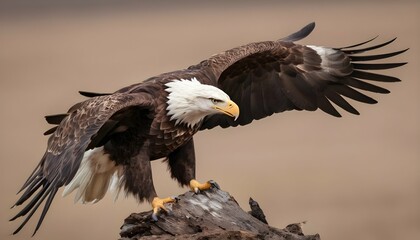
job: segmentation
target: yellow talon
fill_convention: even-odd
[[[212,180],[208,181],[204,183],[199,183],[197,180],[193,179],[190,182],[190,188],[192,192],[198,193],[200,191],[207,190],[213,187],[220,189],[219,185],[214,181]]]
[[[158,221],[158,220],[157,216],[160,211],[160,210],[164,210],[165,212],[169,212],[168,211],[164,205],[166,203],[170,203],[178,201],[176,197],[171,197],[160,199],[162,198],[156,197],[155,197],[152,202],[153,213],[152,214],[152,218],[154,221]]]

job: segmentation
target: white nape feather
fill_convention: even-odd
[[[175,80],[165,84],[167,88],[165,89],[168,93],[167,110],[171,120],[175,120],[175,124],[185,123],[188,127],[193,127],[202,121],[205,116],[218,113],[220,113],[212,107],[214,106],[210,99],[218,99],[226,102],[230,99],[228,95],[217,87],[200,83],[195,77],[189,80],[185,79]]]
[[[86,151],[76,174],[70,183],[65,188],[63,192],[63,197],[66,196],[77,189],[77,192],[75,196],[75,202],[90,203],[95,203],[103,198],[106,193],[111,187],[111,183],[115,182],[113,188],[117,193],[115,199],[118,197],[118,194],[122,186],[122,166],[116,166],[115,162],[109,159],[109,154],[104,153],[103,147],[101,147]]]

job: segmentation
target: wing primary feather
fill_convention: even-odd
[[[52,188],[48,195],[48,198],[44,206],[43,210],[36,226],[32,236],[34,236],[40,227],[46,215],[47,211],[48,211],[55,196],[58,190],[57,186],[56,188],[54,183],[53,185],[52,183]]]
[[[57,130],[58,126],[54,126],[56,127],[51,128],[43,133],[44,137],[45,136],[49,135],[53,133]]]
[[[30,198],[33,194],[34,193],[38,190],[40,186],[42,186],[44,182],[43,183],[42,178],[37,179],[39,180],[32,181],[32,182],[28,187],[28,191],[25,191],[25,192],[16,202],[12,208],[16,206],[18,206],[25,202],[28,198]]]
[[[68,113],[64,113],[66,114],[59,114],[49,115],[45,116],[46,121],[50,124],[52,124],[56,125],[60,124],[63,119],[68,116]]]
[[[330,90],[331,91],[326,91],[325,94],[327,97],[329,99],[343,109],[353,114],[358,115],[360,114],[355,108],[348,103],[345,99],[335,92]]]
[[[339,50],[351,48],[360,46],[370,42],[376,39],[379,35],[376,36],[366,41],[356,44],[344,47],[334,48],[335,50]]]
[[[91,98],[93,97],[102,96],[111,95],[111,93],[100,93],[85,91],[79,91],[79,94],[83,96]]]
[[[394,38],[384,43],[380,44],[365,48],[359,49],[354,49],[344,50],[338,49],[347,54],[352,54],[361,53],[366,51],[373,50],[379,48],[380,48],[389,44],[395,41],[398,38]]]
[[[52,184],[46,181],[48,180],[44,179],[43,182],[44,183],[43,187],[23,209],[11,219],[9,220],[12,221],[22,216],[24,216],[38,203],[40,199],[44,199],[43,195],[44,195],[46,191],[50,186]]]
[[[395,77],[379,74],[362,71],[358,70],[354,70],[351,75],[352,77],[369,80],[375,81],[386,82],[397,82],[401,81],[400,79]]]
[[[25,182],[21,188],[18,192],[18,194],[28,186],[36,177],[41,175],[42,171],[42,169],[40,167],[40,162],[37,166],[32,172],[30,176]]]
[[[366,103],[370,104],[374,104],[378,102],[377,101],[357,91],[352,88],[345,85],[335,85],[331,87],[331,89],[342,95],[357,101]]]
[[[321,95],[317,95],[317,98],[318,106],[322,111],[326,112],[326,113],[336,117],[342,117],[340,113],[339,113],[325,96]]]
[[[355,56],[351,55],[349,56],[352,62],[361,61],[369,61],[381,59],[389,58],[400,54],[406,52],[409,48],[403,50],[390,53],[376,55],[360,56]]]
[[[391,63],[371,64],[367,64],[353,63],[353,65],[354,69],[371,70],[381,70],[394,68],[402,66],[408,63],[404,62],[402,63]]]
[[[35,199],[36,204],[32,204],[35,206],[31,206],[31,208],[28,209],[25,214],[21,215],[22,216],[26,215],[32,207],[32,209],[29,214],[21,224],[13,233],[13,235],[17,234],[26,224],[38,208],[39,206],[49,194],[51,192],[53,184],[49,184],[48,188],[44,188],[42,192],[39,193],[43,193],[38,199],[34,198],[31,202],[32,203]],[[26,209],[29,205],[28,206],[24,208]],[[11,221],[13,220],[15,219],[11,219]]]
[[[278,40],[279,41],[292,42],[300,40],[306,37],[314,30],[315,26],[315,22],[311,22],[304,27],[298,31],[288,36]]]
[[[390,91],[386,89],[369,83],[353,78],[348,78],[341,81],[341,82],[352,87],[368,91],[373,92],[384,94],[390,93]]]

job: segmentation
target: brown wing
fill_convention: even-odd
[[[378,55],[360,56],[355,54],[379,48],[391,43],[393,40],[371,47],[359,49],[352,49],[370,41],[342,48],[332,48],[298,45],[288,41],[277,41],[253,43],[221,53],[191,68],[198,69],[207,75],[213,77],[214,82],[207,82],[217,86],[228,94],[233,101],[237,103],[240,109],[240,115],[236,122],[228,116],[220,115],[208,116],[203,122],[202,129],[208,129],[218,126],[225,127],[250,124],[254,119],[260,119],[276,113],[291,110],[304,110],[313,111],[319,108],[329,114],[337,117],[341,116],[332,103],[353,114],[360,114],[357,110],[346,101],[342,96],[358,101],[371,104],[376,103],[376,101],[355,89],[379,93],[390,93],[385,89],[367,82],[366,80],[385,82],[401,81],[397,78],[369,72],[363,70],[377,70],[398,67],[406,63],[378,63],[368,64],[359,62],[382,59],[397,55],[407,50]],[[299,39],[306,34],[296,33],[284,39]]]
[[[149,94],[143,93],[139,94],[116,94],[96,97],[80,103],[77,107],[61,120],[59,125],[53,134],[49,137],[47,149],[42,159],[39,164],[20,190],[26,190],[15,204],[15,206],[21,205],[33,196],[29,203],[14,217],[11,220],[27,215],[27,217],[14,233],[15,234],[20,231],[38,208],[41,203],[46,199],[46,202],[35,230],[34,235],[40,226],[58,189],[62,186],[68,184],[72,179],[77,171],[84,153],[87,149],[92,148],[100,144],[110,131],[111,131],[118,121],[123,121],[124,116],[130,116],[132,111],[145,110],[151,111],[154,107],[154,99]]]

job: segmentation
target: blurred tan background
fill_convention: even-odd
[[[249,209],[247,202],[250,196],[257,200],[265,211],[270,224],[282,228],[293,222],[308,221],[304,228],[305,233],[319,233],[324,240],[420,239],[420,81],[419,77],[420,5],[418,1],[350,1],[346,4],[335,1],[234,1],[227,3],[223,1],[163,1],[158,4],[138,1],[18,1],[0,1],[0,101],[1,107],[0,196],[0,239],[29,239],[38,218],[38,213],[18,236],[9,236],[20,222],[7,222],[18,210],[9,208],[17,198],[15,194],[37,164],[45,149],[47,138],[41,135],[48,127],[42,116],[63,112],[74,103],[85,99],[77,94],[78,90],[110,92],[160,73],[185,68],[221,51],[250,42],[277,39],[295,31],[311,21],[317,21],[315,32],[299,43],[337,47],[357,43],[380,34],[376,43],[398,36],[397,41],[382,52],[390,52],[410,47],[408,52],[395,58],[395,61],[408,61],[409,65],[385,72],[401,78],[402,83],[381,84],[393,92],[388,95],[369,94],[380,102],[374,106],[355,103],[362,115],[354,116],[341,111],[345,117],[339,119],[328,116],[322,112],[289,112],[255,122],[245,127],[201,132],[195,136],[198,162],[197,171],[199,180],[215,179],[225,191],[229,191],[244,209]],[[73,204],[73,196],[62,198],[59,192],[40,231],[33,239],[117,239],[122,220],[131,213],[151,209],[148,204],[137,204],[133,198],[119,199],[115,204],[109,196],[95,205]],[[161,196],[181,194],[187,190],[179,188],[166,171],[166,165],[156,160],[153,164],[156,189]]]

